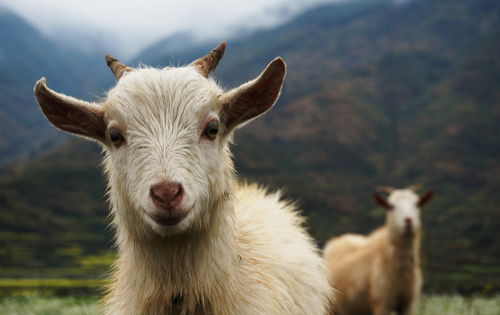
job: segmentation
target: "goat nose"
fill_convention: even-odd
[[[405,218],[405,226],[409,228],[413,227],[412,226],[412,220],[409,218]]]
[[[184,191],[181,185],[177,183],[163,182],[153,186],[150,192],[150,196],[152,200],[156,207],[161,208],[166,210],[172,208],[179,206],[182,202]]]

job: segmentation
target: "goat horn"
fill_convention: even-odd
[[[392,187],[386,186],[377,186],[376,189],[376,191],[381,192],[389,193],[389,194],[393,192],[393,191],[397,189]]]
[[[195,67],[198,72],[206,78],[208,78],[209,73],[215,70],[219,62],[222,58],[224,54],[226,44],[227,43],[223,42],[220,44],[209,53],[205,56],[196,60],[189,64],[190,67]]]
[[[121,77],[122,77],[124,73],[133,71],[133,69],[121,63],[115,58],[108,54],[105,56],[107,65],[108,65],[115,76],[117,81],[119,81]]]
[[[416,185],[412,185],[408,187],[407,188],[415,192],[417,192],[422,189],[422,185],[420,184],[414,184]]]

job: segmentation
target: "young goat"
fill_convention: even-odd
[[[334,308],[339,315],[363,314],[388,315],[393,311],[407,315],[413,314],[415,304],[421,291],[422,279],[420,265],[420,242],[421,236],[419,208],[428,202],[432,197],[435,191],[431,190],[419,196],[410,189],[391,189],[391,193],[387,199],[376,193],[373,196],[376,203],[387,209],[386,224],[367,236],[348,234],[330,240],[325,246],[324,255],[331,272],[331,283],[338,291]]]
[[[257,185],[237,184],[228,145],[236,128],[269,110],[278,98],[286,71],[285,64],[281,58],[273,60],[258,78],[228,92],[224,92],[208,75],[213,71],[224,54],[225,42],[210,53],[185,67],[157,69],[149,68],[131,69],[108,55],[105,60],[117,79],[117,85],[109,91],[107,98],[102,104],[88,103],[48,90],[43,77],[35,86],[35,95],[42,111],[53,125],[64,131],[96,140],[102,144],[106,153],[105,164],[118,252],[118,258],[113,268],[113,279],[103,303],[105,314],[326,314],[332,290],[328,283],[326,266],[311,238],[301,226],[303,220],[290,202],[280,200],[280,193],[269,194]]]

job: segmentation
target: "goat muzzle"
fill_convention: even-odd
[[[184,191],[183,187],[178,183],[162,182],[151,187],[150,192],[150,197],[155,207],[155,211],[149,215],[154,221],[160,225],[167,226],[175,225],[181,222],[187,215],[189,211],[184,209],[181,207]]]

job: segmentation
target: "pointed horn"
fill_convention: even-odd
[[[226,44],[227,43],[223,42],[220,44],[209,53],[205,56],[196,60],[188,65],[192,67],[195,67],[198,72],[206,78],[208,78],[209,73],[214,71],[224,54]]]
[[[133,71],[133,69],[121,63],[116,59],[108,54],[105,56],[107,65],[108,65],[115,76],[117,81],[119,81],[121,77],[122,77],[124,73]]]
[[[417,192],[422,189],[422,185],[420,184],[414,184],[416,185],[412,185],[408,187],[407,188],[415,192]]]
[[[377,192],[384,192],[389,194],[393,192],[393,191],[397,189],[392,187],[386,186],[377,186],[376,189]]]

